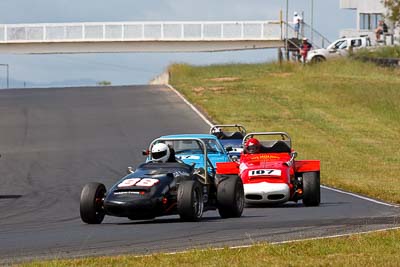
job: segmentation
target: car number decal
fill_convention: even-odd
[[[136,186],[151,187],[158,183],[159,181],[158,179],[146,178],[143,179],[136,184]]]
[[[119,184],[118,185],[119,188],[124,187],[140,186],[145,187],[151,187],[158,183],[159,181],[158,179],[148,178],[128,178],[130,179],[126,179]]]
[[[281,170],[273,169],[260,169],[258,170],[251,170],[249,171],[249,175],[250,177],[261,176],[281,176]]]

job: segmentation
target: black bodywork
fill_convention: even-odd
[[[103,184],[95,182],[86,184],[82,189],[80,203],[80,213],[82,221],[89,224],[98,224],[102,222],[105,215],[124,217],[134,220],[139,219],[150,219],[160,216],[178,214],[183,221],[196,221],[200,220],[204,211],[216,208],[222,218],[241,217],[244,205],[244,192],[242,180],[237,174],[216,174],[216,170],[207,155],[207,147],[203,140],[189,137],[181,137],[177,138],[159,138],[154,140],[147,151],[151,151],[152,146],[158,142],[165,142],[178,141],[175,145],[181,148],[192,144],[193,140],[203,152],[203,161],[201,167],[195,168],[195,164],[190,165],[183,163],[176,159],[171,162],[160,163],[150,161],[142,164],[133,172],[128,168],[129,174],[118,181],[108,192]],[[171,152],[175,149],[170,146]]]
[[[183,163],[153,163],[151,162],[142,164],[132,173],[124,177],[107,192],[104,201],[104,209],[106,214],[114,216],[125,217],[132,219],[148,219],[166,215],[177,214],[177,194],[179,185],[182,181],[189,180],[196,180],[200,182],[203,180],[194,167]],[[204,210],[216,209],[216,187],[215,182],[212,178],[210,185],[202,184],[203,190]],[[155,185],[150,187],[133,185],[128,187],[117,187],[125,180],[134,178],[148,178],[157,179],[158,181]]]

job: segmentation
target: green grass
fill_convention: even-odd
[[[364,49],[358,50],[354,56],[357,58],[400,58],[400,46],[396,45],[398,46],[388,46],[380,47],[376,49],[372,50],[368,49]]]
[[[295,148],[299,153],[299,159],[321,159],[321,179],[324,184],[400,204],[400,70],[377,67],[374,64],[342,59],[344,60],[331,60],[322,64],[303,66],[295,64],[277,64],[192,66],[181,64],[170,66],[171,84],[208,115],[215,123],[243,123],[249,131],[286,131],[291,135]]]
[[[66,260],[34,262],[20,265],[25,267],[40,266],[156,266],[188,266],[192,267],[197,266],[226,266],[230,267],[235,266],[348,266],[398,266],[400,262],[400,230],[393,230],[384,232],[362,235],[357,235],[346,237],[297,242],[279,245],[261,244],[249,248],[213,250],[193,251],[173,255],[159,254],[138,257],[130,256],[103,257]]]

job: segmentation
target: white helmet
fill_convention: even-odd
[[[170,156],[170,150],[168,146],[164,143],[156,143],[152,148],[151,152],[152,160],[155,162],[157,162],[166,163]]]

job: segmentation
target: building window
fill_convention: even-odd
[[[360,30],[372,30],[377,28],[380,19],[381,21],[383,18],[382,14],[378,13],[360,13]]]

